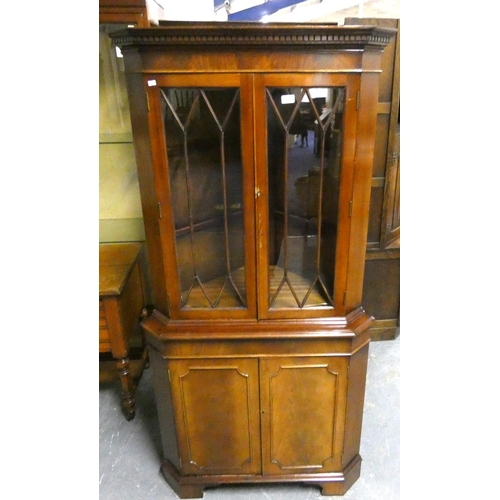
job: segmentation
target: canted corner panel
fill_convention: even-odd
[[[255,463],[251,413],[251,391],[249,374],[241,371],[238,366],[191,366],[186,373],[179,376],[179,381],[183,424],[185,429],[185,440],[188,462],[187,466],[192,473],[204,474],[230,471],[243,473]]]
[[[332,371],[328,364],[283,365],[269,377],[269,403],[270,459],[276,472],[286,473],[326,471],[335,458],[336,424],[336,417],[338,410],[339,373]]]

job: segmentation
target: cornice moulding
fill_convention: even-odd
[[[226,47],[231,45],[266,46],[317,46],[349,48],[360,48],[368,46],[383,47],[389,43],[396,30],[371,26],[339,26],[331,24],[276,23],[272,24],[215,22],[211,23],[161,22],[160,27],[148,28],[132,28],[120,31],[111,35],[117,45],[123,48],[130,46],[167,46],[171,45],[180,46],[206,45]]]

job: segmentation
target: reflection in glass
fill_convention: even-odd
[[[132,131],[123,60],[109,35],[114,31],[124,29],[126,24],[99,24],[99,220],[99,242],[141,241],[145,238],[143,218]]]
[[[160,89],[167,147],[169,177],[175,229],[176,253],[183,308],[231,308],[246,307],[246,300],[244,272],[244,244],[239,89],[164,88]]]
[[[123,59],[117,55],[117,49],[108,34],[127,26],[122,24],[99,24],[99,113],[99,124],[100,142],[118,142],[117,139],[126,140],[132,143],[132,136],[130,116],[123,63]]]
[[[280,308],[333,307],[333,290],[339,193],[340,161],[342,135],[341,130],[344,95],[344,88],[288,88],[266,88],[267,108],[268,169],[269,185],[269,308]]]

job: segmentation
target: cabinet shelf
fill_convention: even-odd
[[[296,309],[299,303],[301,309],[323,307],[331,307],[331,302],[325,299],[326,294],[319,282],[319,278],[309,279],[287,270],[285,279],[285,268],[278,266],[270,266],[269,271],[270,278],[269,282],[271,301],[271,307],[279,309]]]
[[[242,308],[246,306],[244,298],[246,290],[245,283],[245,271],[243,267],[230,272],[230,275],[221,276],[204,283],[200,283],[195,277],[193,287],[185,291],[182,295],[182,301],[185,308],[190,309],[213,307],[223,309]]]
[[[232,271],[229,275],[221,276],[202,284],[198,283],[191,288],[183,292],[182,299],[185,308],[190,309],[213,307],[232,309],[246,306],[243,299],[246,295],[245,278],[245,268],[240,268]],[[270,296],[277,295],[274,305],[275,308],[297,309],[297,300],[302,303],[306,299],[301,308],[331,307],[331,302],[325,299],[325,292],[319,283],[319,279],[308,279],[290,271],[286,273],[288,279],[285,283],[285,268],[278,266],[270,266],[269,273]],[[314,283],[315,287],[310,289]]]

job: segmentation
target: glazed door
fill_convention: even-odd
[[[346,404],[348,359],[340,357],[319,358],[279,358],[262,360],[260,369],[261,383],[262,451],[263,474],[276,475],[306,473],[334,472],[341,470]]]
[[[175,418],[183,473],[196,475],[215,474],[261,474],[258,359],[217,359],[215,360],[188,360],[170,361],[168,365],[175,411]]]
[[[257,184],[257,207],[259,318],[298,318],[339,315],[344,312],[342,303],[346,286],[347,260],[350,222],[349,205],[352,199],[352,181],[355,146],[357,78],[345,75],[270,74],[256,76],[255,98],[256,106],[256,122],[260,124],[256,129]]]
[[[250,76],[236,74],[214,75],[162,75],[148,80],[150,105],[154,102],[154,112],[150,114],[150,127],[159,132],[153,145],[159,204],[159,217],[169,298],[169,316],[174,319],[247,318],[256,316],[255,279],[254,181],[252,90]]]

